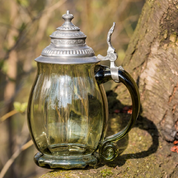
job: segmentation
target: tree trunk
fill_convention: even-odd
[[[130,42],[123,65],[126,70],[133,75],[138,84],[141,98],[141,103],[142,109],[141,116],[145,117],[154,122],[161,132],[165,139],[169,141],[173,141],[177,137],[178,127],[178,37],[178,0],[147,0],[144,6],[134,34]]]

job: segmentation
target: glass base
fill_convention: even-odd
[[[92,166],[96,166],[97,162],[97,158],[93,155],[89,155],[73,156],[59,156],[47,155],[43,154],[40,152],[38,152],[34,157],[35,162],[38,166],[48,168],[56,169],[60,168],[65,169],[82,168],[85,168],[87,165]]]

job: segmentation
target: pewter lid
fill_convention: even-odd
[[[68,12],[61,17],[65,20],[65,21],[62,26],[58,27],[57,30],[50,35],[51,39],[51,44],[44,49],[39,57],[35,59],[38,62],[46,63],[59,64],[75,64],[90,63],[94,63],[99,62],[99,59],[97,59],[92,48],[86,45],[85,41],[86,37],[84,33],[79,30],[81,29],[77,27],[70,21],[75,17],[67,11]]]

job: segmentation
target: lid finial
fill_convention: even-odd
[[[65,21],[62,26],[57,28],[57,30],[67,31],[69,30],[72,31],[70,30],[75,31],[79,31],[80,29],[74,25],[71,21],[74,17],[72,13],[71,15],[69,9],[68,11],[67,9],[66,14],[62,15],[62,17]]]
[[[67,10],[66,15],[65,13],[62,17],[65,21],[66,22],[71,22],[71,21],[74,17],[72,13],[71,15],[69,10]]]

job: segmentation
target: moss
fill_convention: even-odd
[[[176,42],[177,37],[176,33],[174,33],[170,35],[170,41],[174,43]]]
[[[168,30],[166,29],[164,33],[164,39],[167,39],[168,35]]]
[[[158,0],[157,4],[159,8],[161,8],[161,4]]]
[[[63,173],[66,173],[66,171],[62,170],[58,170],[54,171],[51,171],[44,175],[39,178],[55,178],[61,176],[62,176]]]
[[[178,12],[176,6],[170,3],[168,10],[163,14],[160,25],[160,37],[161,43],[164,47],[164,44],[175,43],[177,38],[178,32],[178,19],[177,21]]]
[[[175,44],[178,46],[178,38]]]
[[[109,177],[113,175],[113,172],[109,169],[104,169],[100,171],[102,177]]]
[[[152,6],[155,0],[148,0],[147,2],[149,6],[149,7],[153,7]]]

